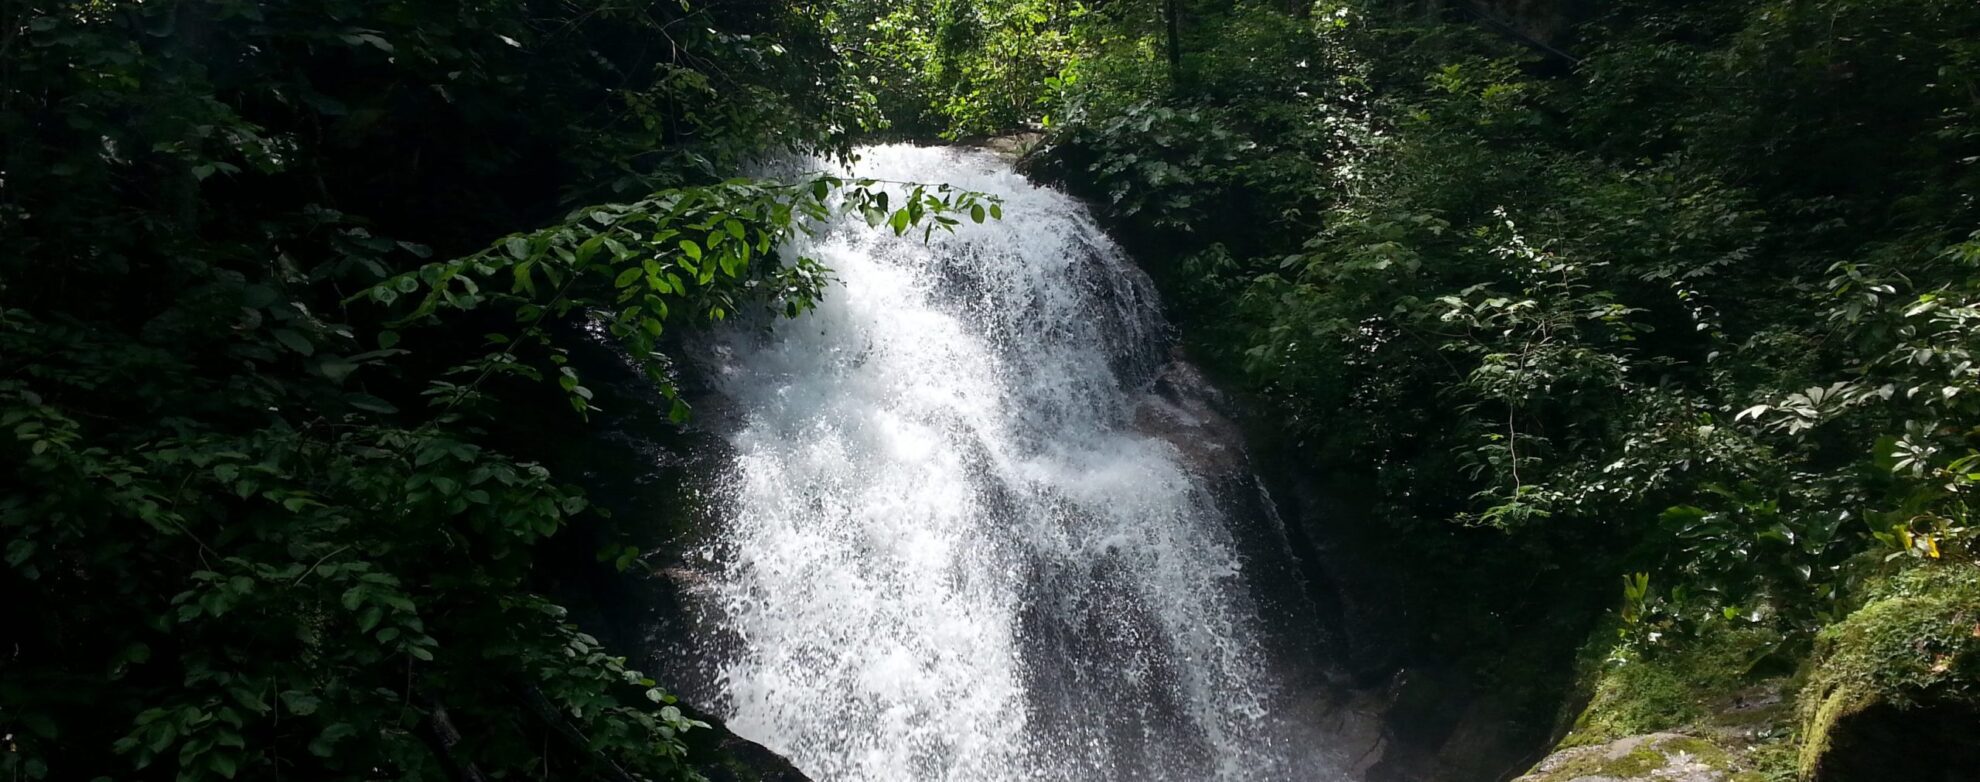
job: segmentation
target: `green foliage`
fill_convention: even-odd
[[[907,3],[858,0],[834,4],[833,27],[838,48],[849,55],[855,72],[871,92],[877,111],[894,131],[951,138],[1011,130],[1044,119],[1050,96],[1063,85],[1076,37],[1089,12],[1085,3],[1041,0],[984,3],[979,0],[916,0]]]
[[[1825,693],[1839,689],[1851,689],[1903,704],[1925,696],[1973,703],[1980,698],[1980,683],[1973,678],[1980,670],[1980,636],[1974,632],[1980,625],[1980,568],[1965,564],[1914,568],[1870,586],[1866,604],[1844,621],[1824,630],[1810,687]]]
[[[1971,471],[1970,313],[1972,205],[1953,193],[1974,181],[1975,117],[1941,81],[1965,79],[1937,65],[1888,65],[1887,48],[1936,63],[1972,58],[1972,9],[1946,2],[1837,2],[1831,15],[1858,16],[1862,33],[1817,54],[1804,47],[1814,17],[1760,3],[1677,12],[1655,4],[1622,4],[1583,29],[1572,72],[1549,74],[1536,54],[1467,26],[1394,18],[1381,5],[1327,4],[1304,16],[1233,3],[1199,23],[1223,37],[1192,57],[1192,83],[1181,93],[1099,101],[1046,147],[1063,176],[1091,184],[1132,227],[1183,241],[1166,278],[1205,327],[1204,349],[1244,370],[1345,467],[1376,475],[1393,519],[1444,519],[1508,530],[1600,523],[1646,543],[1654,565],[1725,609],[1756,596],[1843,585],[1847,561],[1877,534],[1931,543],[1964,535],[1964,499]],[[1845,130],[1836,77],[1881,85],[1878,121]],[[1084,91],[1147,91],[1141,83],[1084,81]],[[1866,148],[1859,160],[1822,166],[1837,145]],[[1838,595],[1798,611],[1818,623]]]
[[[1571,734],[1562,742],[1570,746],[1602,743],[1643,733],[1701,728],[1721,723],[1728,715],[1722,714],[1733,694],[1751,687],[1767,673],[1762,666],[1780,645],[1780,634],[1748,618],[1736,617],[1709,622],[1690,631],[1692,635],[1680,649],[1627,641],[1617,646],[1612,635],[1592,641],[1601,656],[1585,673],[1590,691],[1589,704],[1574,721]]]
[[[575,626],[545,592],[535,561],[546,537],[598,518],[577,488],[549,473],[521,421],[580,417],[594,408],[570,353],[575,340],[610,336],[673,397],[665,339],[685,326],[761,309],[794,317],[819,299],[830,273],[812,261],[779,259],[779,242],[838,208],[930,232],[999,211],[976,194],[826,177],[801,183],[711,182],[747,159],[788,149],[843,154],[859,111],[815,12],[743,3],[702,10],[682,4],[307,2],[40,3],[17,8],[2,34],[0,227],[0,483],[0,522],[13,633],[0,699],[0,726],[11,738],[0,772],[18,779],[307,777],[327,779],[688,778],[694,721],[661,686]]]
[[[1315,467],[1371,494],[1368,511],[1427,569],[1485,574],[1448,594],[1482,612],[1503,605],[1501,574],[1539,561],[1585,563],[1607,583],[1626,572],[1624,646],[1633,655],[1705,653],[1717,626],[1736,621],[1777,638],[1774,655],[1792,656],[1862,607],[1871,582],[1907,568],[1969,567],[1975,557],[1970,509],[1980,466],[1974,360],[1980,128],[1972,100],[1980,51],[1980,7],[1952,0],[1678,3],[1605,3],[1572,32],[1538,44],[1461,16],[1378,2],[1323,2],[1307,10],[1244,2],[1187,4],[1194,31],[1180,82],[1168,84],[1151,60],[1159,33],[1121,21],[1082,59],[1039,167],[1102,203],[1149,260],[1203,357],[1250,381]],[[1676,694],[1715,679],[1676,669],[1635,689]],[[1650,698],[1626,729],[1679,723],[1670,698]],[[1491,551],[1462,543],[1452,525],[1499,530]]]
[[[493,377],[512,376],[536,382],[552,377],[580,416],[591,409],[592,392],[584,386],[551,327],[581,315],[619,343],[634,362],[670,401],[676,423],[689,413],[668,371],[672,361],[658,350],[669,321],[723,320],[754,302],[788,318],[810,310],[823,295],[830,271],[807,257],[784,263],[771,250],[789,235],[826,219],[836,210],[862,215],[872,225],[888,224],[897,235],[919,225],[925,238],[935,230],[952,230],[964,216],[981,223],[989,210],[1002,211],[995,199],[972,192],[908,184],[900,206],[889,209],[890,195],[884,183],[870,179],[848,180],[827,176],[792,185],[734,179],[715,186],[668,189],[636,202],[583,207],[560,225],[502,239],[482,251],[385,278],[351,298],[386,305],[417,298],[414,307],[383,324],[394,331],[415,324],[442,326],[449,317],[489,307],[508,311],[519,330],[489,335],[490,352],[443,373],[466,381],[437,379],[424,392],[446,423],[457,407],[489,401],[481,386]],[[531,364],[523,354],[532,347],[544,355],[542,364]]]

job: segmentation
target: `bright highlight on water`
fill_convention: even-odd
[[[714,572],[697,596],[701,611],[732,640],[713,663],[720,710],[737,733],[762,742],[818,780],[1321,780],[1333,778],[1324,736],[1291,716],[1286,660],[1275,659],[1239,537],[1252,534],[1177,446],[1134,425],[1170,349],[1153,289],[1073,199],[1029,184],[996,157],[977,151],[889,146],[866,149],[850,175],[953,185],[1003,196],[1005,218],[921,241],[845,218],[797,250],[832,268],[841,282],[814,313],[765,331],[740,327],[723,337],[713,374],[724,403],[712,422],[734,451],[720,488],[726,510],[718,540],[701,553]]]

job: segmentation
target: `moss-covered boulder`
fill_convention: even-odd
[[[1799,701],[1801,742],[1798,760],[1799,777],[1822,782],[1882,778],[1927,781],[1980,778],[1980,744],[1972,739],[1980,729],[1980,567],[1970,563],[1936,563],[1909,569],[1874,586],[1865,605],[1821,633]]]
[[[1623,780],[1692,780],[1698,782],[1757,782],[1784,778],[1792,764],[1793,687],[1783,672],[1793,666],[1779,661],[1780,636],[1744,619],[1707,622],[1696,634],[1654,645],[1619,643],[1614,625],[1599,631],[1581,655],[1578,710],[1563,717],[1564,734],[1554,750],[1520,782],[1619,782]]]
[[[1759,742],[1780,731],[1793,717],[1782,664],[1765,667],[1779,645],[1779,636],[1760,627],[1719,623],[1708,626],[1700,636],[1651,651],[1599,644],[1584,652],[1581,677],[1587,704],[1573,720],[1563,746],[1603,743],[1635,735],[1672,731],[1693,733],[1731,744]]]
[[[1711,740],[1675,733],[1654,733],[1628,737],[1605,743],[1567,748],[1552,754],[1515,782],[1632,782],[1637,780],[1665,782],[1759,782],[1766,778],[1756,772],[1741,768],[1731,753]]]
[[[1968,562],[1923,562],[1865,581],[1860,606],[1822,631],[1813,646],[1784,644],[1780,635],[1755,624],[1709,622],[1694,635],[1649,648],[1598,641],[1582,657],[1582,708],[1563,723],[1561,742],[1522,782],[1619,782],[1623,780],[1697,780],[1701,782],[1883,782],[1972,782],[1980,776],[1980,650],[1980,565]]]

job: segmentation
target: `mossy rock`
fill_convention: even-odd
[[[1800,701],[1802,743],[1797,764],[1802,779],[1844,781],[1861,778],[1862,769],[1878,769],[1877,773],[1900,773],[1891,762],[1908,763],[1899,779],[1937,780],[1945,773],[1980,767],[1980,749],[1972,748],[1971,730],[1980,723],[1980,567],[1969,563],[1937,563],[1910,569],[1875,586],[1868,603],[1822,633]],[[1928,738],[1945,732],[1945,742]]]
[[[1628,737],[1605,743],[1567,748],[1545,758],[1530,772],[1514,782],[1628,782],[1632,780],[1658,780],[1662,782],[1745,782],[1755,776],[1739,765],[1733,752],[1706,739],[1675,733],[1655,733]]]
[[[1725,780],[1729,782],[1901,780],[1908,782],[1970,782],[1980,778],[1980,745],[1970,738],[1980,725],[1980,565],[1933,561],[1868,584],[1865,605],[1823,632],[1794,681],[1756,676],[1753,665],[1778,649],[1772,635],[1761,629],[1722,624],[1682,643],[1650,651],[1616,650],[1584,658],[1584,688],[1589,700],[1554,753],[1522,782],[1610,782],[1634,779]],[[1688,753],[1683,767],[1660,760],[1675,735],[1718,751]]]
[[[1790,736],[1795,717],[1789,679],[1761,664],[1778,656],[1780,635],[1758,625],[1729,621],[1707,624],[1697,636],[1648,649],[1617,647],[1613,626],[1596,634],[1581,656],[1582,687],[1587,699],[1554,752],[1524,779],[1531,782],[1610,781],[1636,779],[1769,782],[1791,778],[1794,759]]]
[[[1630,736],[1673,731],[1720,734],[1769,732],[1791,720],[1780,680],[1757,677],[1753,672],[1755,661],[1772,653],[1779,637],[1761,628],[1719,625],[1700,637],[1651,654],[1602,646],[1602,656],[1584,655],[1584,687],[1590,698],[1560,745],[1566,747],[1601,744]]]

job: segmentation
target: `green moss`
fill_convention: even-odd
[[[1669,760],[1667,753],[1658,748],[1646,744],[1621,757],[1603,763],[1598,771],[1599,775],[1626,778],[1646,775],[1667,765]]]
[[[1784,734],[1770,738],[1748,748],[1740,758],[1746,769],[1730,778],[1728,782],[1790,782],[1797,777],[1797,756],[1796,743],[1790,735]]]
[[[1773,647],[1777,637],[1765,630],[1718,624],[1702,636],[1671,649],[1659,649],[1655,655],[1620,649],[1610,655],[1594,684],[1589,705],[1577,719],[1564,747],[1600,743],[1631,735],[1678,729],[1704,723],[1716,713],[1713,700],[1749,684],[1751,661]]]
[[[1816,767],[1829,748],[1833,729],[1842,718],[1868,707],[1875,702],[1874,697],[1848,686],[1839,686],[1825,693],[1816,693],[1816,698],[1804,693],[1802,732],[1803,740],[1796,764],[1798,776],[1805,778],[1812,776]]]
[[[1624,737],[1664,731],[1703,731],[1703,735],[1745,736],[1735,751],[1701,738],[1665,739],[1613,759],[1598,750],[1575,756],[1540,778],[1548,781],[1596,774],[1629,779],[1663,766],[1671,753],[1686,752],[1713,767],[1736,772],[1733,782],[1776,782],[1812,776],[1830,747],[1834,729],[1853,714],[1882,703],[1904,708],[1921,703],[1980,703],[1980,568],[1968,563],[1934,563],[1909,569],[1865,586],[1865,605],[1820,634],[1814,653],[1800,675],[1798,698],[1775,705],[1727,709],[1728,695],[1753,686],[1752,663],[1775,648],[1776,637],[1759,629],[1720,624],[1701,636],[1648,654],[1626,649],[1583,655],[1583,686],[1590,697],[1561,748],[1606,744]]]
[[[1674,756],[1683,755],[1714,769],[1730,772],[1738,767],[1731,753],[1707,740],[1690,736],[1666,735],[1641,739],[1635,746],[1623,745],[1581,748],[1573,755],[1558,761],[1546,771],[1532,778],[1530,782],[1562,782],[1590,776],[1626,780],[1651,778],[1654,772],[1672,765]],[[1617,755],[1626,746],[1628,751]]]
[[[1598,769],[1602,759],[1599,754],[1589,754],[1568,761],[1536,777],[1532,777],[1531,782],[1562,782],[1595,773]]]
[[[1583,753],[1559,763],[1540,775],[1532,778],[1529,782],[1568,782],[1575,779],[1599,774],[1610,773],[1608,767],[1611,762],[1600,748],[1588,748]]]
[[[1700,713],[1693,692],[1682,675],[1666,667],[1639,661],[1625,661],[1609,676],[1604,677],[1598,687],[1595,699],[1576,725],[1575,736],[1585,742],[1606,741],[1633,734],[1675,728],[1694,720]]]
[[[1747,728],[1760,729],[1775,725],[1785,724],[1791,721],[1794,709],[1791,703],[1784,699],[1779,702],[1771,705],[1738,709],[1722,709],[1712,715],[1713,725],[1730,728]]]
[[[1733,764],[1732,756],[1724,749],[1716,744],[1699,738],[1686,736],[1669,739],[1659,743],[1659,748],[1667,753],[1683,753],[1693,756],[1700,762],[1717,769],[1730,769]]]
[[[1801,777],[1811,777],[1830,747],[1833,730],[1842,719],[1881,702],[1904,708],[1926,700],[1980,703],[1980,567],[1965,563],[1918,566],[1872,586],[1869,602],[1821,634],[1807,685],[1800,695],[1802,743],[1797,764]]]

